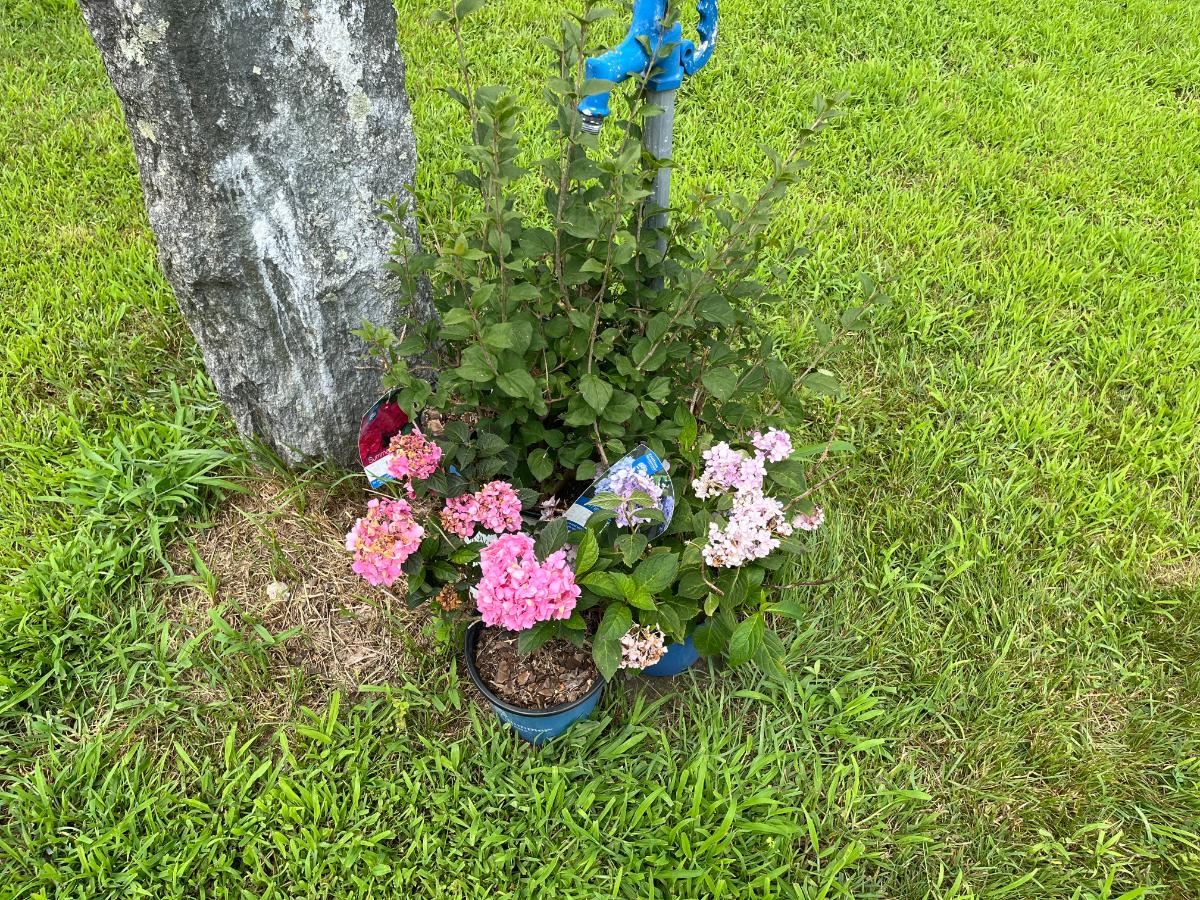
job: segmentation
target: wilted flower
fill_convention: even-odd
[[[458,592],[452,584],[445,584],[441,589],[436,597],[436,601],[438,605],[442,610],[447,612],[454,611],[460,608],[462,604],[462,598]]]
[[[372,585],[391,586],[401,577],[403,564],[419,547],[425,529],[414,518],[410,505],[405,500],[376,499],[369,500],[367,515],[357,520],[346,539],[346,549],[354,554],[352,569]]]
[[[645,669],[659,662],[666,655],[665,635],[660,631],[635,624],[621,639],[622,657],[619,667],[627,669]]]
[[[816,531],[825,521],[825,514],[823,508],[819,506],[815,506],[812,512],[808,514],[802,513],[797,514],[792,520],[792,524],[794,528],[808,532]]]
[[[539,519],[542,522],[548,522],[561,517],[563,514],[562,508],[563,502],[556,497],[551,497],[544,500],[539,503],[540,512]]]

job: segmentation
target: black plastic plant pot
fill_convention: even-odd
[[[604,679],[600,676],[589,693],[578,700],[541,709],[529,709],[517,706],[497,696],[486,684],[479,673],[475,661],[476,647],[479,635],[485,626],[481,620],[468,627],[465,638],[465,658],[468,671],[475,685],[488,701],[499,719],[512,727],[524,739],[534,744],[542,744],[566,731],[575,722],[589,715],[597,705],[605,685]]]

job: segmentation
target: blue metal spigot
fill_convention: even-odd
[[[685,76],[699,71],[711,57],[717,37],[718,0],[697,0],[699,45],[682,38],[682,26],[677,22],[667,27],[668,0],[634,0],[632,22],[626,37],[613,50],[585,61],[586,78],[618,83],[633,75],[647,75],[647,101],[663,112],[646,119],[643,129],[643,145],[659,161],[670,160],[672,151],[675,95]],[[665,165],[657,168],[653,188],[653,205],[659,210],[648,217],[647,226],[660,230],[657,245],[660,252],[666,253],[666,239],[662,235],[667,222],[666,210],[669,206],[670,168]],[[610,92],[588,96],[578,105],[582,128],[589,133],[598,133],[609,110]],[[661,288],[661,279],[655,278],[653,284]]]
[[[644,75],[650,71],[647,87],[650,92],[663,93],[677,89],[686,75],[694,74],[707,63],[713,52],[717,35],[718,0],[697,0],[699,44],[683,39],[681,26],[678,22],[665,28],[669,0],[634,0],[632,22],[626,37],[610,51],[586,61],[585,74],[588,79],[599,79],[619,83],[634,75]],[[596,134],[609,112],[610,92],[588,96],[579,105],[583,129]]]

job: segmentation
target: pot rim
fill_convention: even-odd
[[[596,682],[588,693],[576,700],[566,702],[550,707],[536,709],[517,706],[501,698],[488,687],[477,670],[474,657],[477,639],[479,634],[485,626],[482,620],[477,620],[467,627],[464,644],[464,655],[468,672],[477,688],[490,703],[512,714],[533,718],[554,716],[571,710],[581,705],[603,690],[606,680],[599,673]]]

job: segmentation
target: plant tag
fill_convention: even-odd
[[[649,479],[661,492],[658,502],[658,506],[663,515],[663,521],[647,525],[641,533],[649,540],[655,539],[665,532],[670,523],[675,507],[672,481],[668,473],[668,464],[644,444],[640,444],[635,449],[615,463],[598,478],[592,484],[572,505],[565,514],[569,530],[576,531],[584,529],[592,514],[602,508],[594,503],[597,494],[613,491],[615,481],[627,470]]]
[[[412,424],[409,417],[395,401],[396,392],[392,392],[378,399],[362,418],[358,441],[360,460],[372,488],[380,488],[385,482],[395,480],[388,472],[392,456],[388,449],[393,437],[411,430]]]

